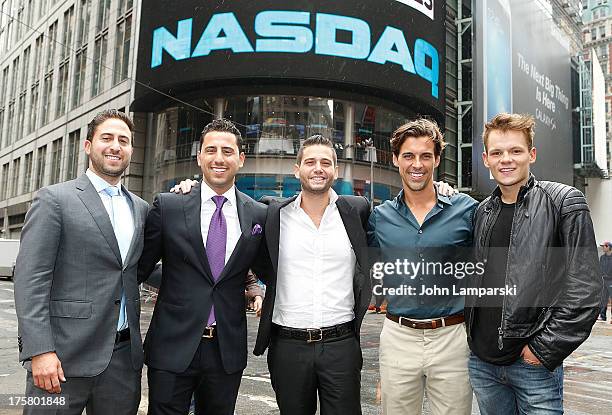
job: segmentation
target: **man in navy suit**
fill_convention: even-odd
[[[245,156],[241,149],[241,134],[232,123],[226,120],[215,120],[206,126],[202,132],[197,160],[204,178],[187,194],[164,193],[157,196],[147,218],[145,229],[145,243],[139,266],[139,281],[147,278],[159,260],[163,260],[162,278],[158,298],[145,342],[145,362],[148,366],[149,396],[149,414],[187,414],[192,393],[195,397],[196,413],[223,415],[233,413],[243,370],[247,362],[245,305],[244,300],[245,278],[262,245],[266,208],[235,188],[235,175],[243,165]]]

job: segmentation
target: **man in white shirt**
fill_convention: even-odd
[[[306,139],[298,152],[294,173],[301,183],[301,194],[283,201],[272,200],[269,205],[265,228],[267,245],[271,262],[268,270],[259,275],[266,284],[266,293],[254,354],[260,355],[268,348],[268,364],[281,415],[306,415],[316,413],[318,393],[321,414],[360,414],[360,376],[362,357],[359,342],[359,329],[371,296],[369,279],[361,271],[361,267],[367,269],[365,249],[368,245],[365,232],[369,211],[369,204],[366,198],[354,196],[338,196],[331,187],[338,174],[336,154],[331,141],[319,134]]]

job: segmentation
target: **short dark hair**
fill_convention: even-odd
[[[205,126],[201,133],[200,140],[200,150],[201,150],[204,140],[205,135],[210,132],[226,132],[235,135],[236,139],[236,142],[239,152],[242,152],[242,137],[240,132],[233,122],[226,119],[220,118],[222,119],[216,119],[211,122]]]
[[[392,151],[395,156],[399,158],[399,152],[403,144],[407,138],[429,137],[433,141],[434,145],[434,156],[439,157],[446,145],[442,134],[436,122],[433,120],[426,118],[420,118],[409,122],[401,126],[394,131],[390,140]]]
[[[304,148],[315,145],[321,145],[326,146],[332,149],[334,166],[337,164],[337,156],[334,147],[333,143],[330,139],[319,134],[317,134],[309,137],[304,141],[298,151],[296,160],[296,164],[299,166],[301,163],[303,156]]]
[[[132,136],[132,142],[133,138],[134,124],[131,118],[126,113],[119,111],[115,109],[106,109],[96,114],[92,121],[88,125],[86,140],[91,141],[93,140],[93,137],[98,126],[104,122],[109,119],[118,119],[124,122],[128,127]]]

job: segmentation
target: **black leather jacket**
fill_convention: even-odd
[[[602,286],[593,227],[588,206],[582,193],[573,187],[554,182],[536,181],[532,174],[527,184],[519,192],[512,225],[506,273],[506,284],[511,287],[516,284],[517,294],[504,296],[499,334],[501,343],[503,338],[529,338],[528,345],[545,367],[552,371],[587,338],[597,317]],[[475,216],[474,240],[476,260],[486,262],[488,256],[490,235],[501,208],[501,192],[498,188],[478,206]],[[475,296],[466,298],[466,320],[468,336],[470,340]],[[480,287],[483,277],[472,280],[470,285]]]

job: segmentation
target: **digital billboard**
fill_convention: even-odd
[[[568,41],[555,24],[552,15],[552,6],[546,0],[537,2],[524,0],[483,0],[474,2],[475,36],[473,115],[474,126],[472,187],[477,193],[486,194],[492,191],[495,186],[488,169],[482,163],[483,146],[481,136],[485,122],[501,112],[532,114],[536,120],[535,146],[537,150],[537,160],[531,169],[538,178],[573,184],[572,132],[571,125],[571,65]]]
[[[206,2],[189,0],[144,0],[140,24],[137,66],[137,80],[144,85],[137,85],[133,110],[151,110],[163,97],[145,86],[150,86],[174,97],[218,87],[241,85],[246,91],[251,85],[285,85],[334,89],[387,99],[404,106],[416,107],[421,114],[444,115],[445,35],[445,2],[441,0],[372,0],[356,2],[349,0],[322,1],[238,0],[233,1],[211,0]]]

